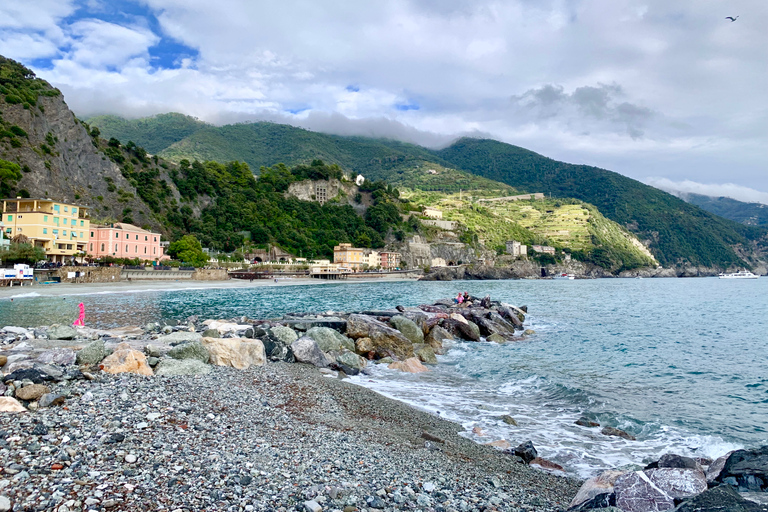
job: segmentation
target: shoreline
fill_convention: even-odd
[[[327,280],[307,278],[279,278],[278,283],[271,279],[256,280],[252,281],[247,280],[233,279],[218,281],[193,281],[189,280],[177,281],[154,280],[142,281],[122,281],[111,283],[61,283],[48,285],[38,284],[29,286],[11,287],[0,287],[0,301],[11,299],[21,299],[27,297],[46,297],[126,293],[161,292],[188,290],[229,289],[295,286],[306,286],[332,284],[342,284],[384,282],[416,281],[416,278],[396,277],[386,277],[373,278],[356,278],[352,280]]]

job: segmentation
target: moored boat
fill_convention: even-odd
[[[566,273],[561,273],[554,276],[553,275],[553,279],[560,280],[573,280],[575,279],[575,275]]]

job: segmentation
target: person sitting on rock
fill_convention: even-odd
[[[463,303],[464,299],[464,298],[460,291],[459,294],[457,296],[454,300],[459,305]]]
[[[471,299],[468,293],[468,292],[465,291],[463,295],[463,302],[468,303],[469,303]]]

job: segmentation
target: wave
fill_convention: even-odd
[[[36,292],[29,292],[27,293],[22,293],[5,297],[5,299],[27,298],[32,298],[41,296],[42,295]]]

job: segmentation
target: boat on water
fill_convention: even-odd
[[[749,271],[745,270],[743,270],[733,273],[719,273],[719,279],[758,279],[759,276]]]
[[[553,279],[558,280],[573,280],[575,279],[575,275],[566,273],[561,273],[554,276],[553,275]]]

